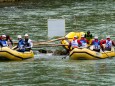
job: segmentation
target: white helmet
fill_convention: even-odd
[[[6,37],[6,35],[2,35],[2,37]]]
[[[17,38],[22,38],[22,36],[20,35],[18,35]]]
[[[98,39],[98,36],[93,37],[96,39]]]
[[[107,37],[106,35],[106,38],[110,38],[109,34]]]
[[[74,36],[74,38],[77,38],[77,36]]]
[[[26,36],[28,36],[28,34],[23,35]]]

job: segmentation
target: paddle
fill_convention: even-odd
[[[17,45],[11,48],[12,50],[16,50]]]
[[[103,49],[102,51],[110,58],[110,57]]]
[[[60,38],[54,39],[47,41],[48,43],[51,42],[62,40],[67,39],[71,39],[66,37],[62,37]]]
[[[60,46],[70,46],[67,44],[58,44],[46,43],[42,43],[40,44],[41,43],[37,44],[37,46],[34,45],[33,49],[34,48],[40,46],[38,45],[45,46],[53,46],[51,47]]]
[[[110,57],[102,48],[101,46],[101,50],[110,58]]]
[[[70,45],[64,44],[57,44],[51,43],[49,42],[53,42],[66,39],[71,39],[73,38],[61,37],[59,38],[50,40],[42,42],[33,42],[33,48],[38,48],[38,46],[49,46],[53,47],[58,46],[68,46]],[[17,44],[17,42],[14,42],[14,44]],[[15,46],[11,49],[13,49],[17,46]]]
[[[64,40],[64,39],[72,39],[73,38],[61,37],[61,38],[53,39],[48,41],[44,41],[44,42],[35,42],[33,43],[34,45],[43,45],[43,44],[46,45],[49,44],[50,42],[55,42],[55,41]],[[50,44],[51,45],[51,44]],[[54,44],[53,45],[54,45]]]

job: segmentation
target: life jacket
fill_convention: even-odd
[[[1,43],[3,47],[9,46],[8,45],[6,40],[5,40],[1,40]]]
[[[71,43],[72,48],[78,47],[78,43],[77,40],[72,40]]]
[[[87,44],[86,40],[80,40],[80,41],[82,44],[81,48],[82,47],[86,47],[87,45]]]
[[[91,38],[92,40],[92,34],[88,35],[89,34],[85,34],[86,39],[89,41]]]
[[[110,40],[111,41],[106,40],[105,48],[106,47],[107,48],[111,48],[112,44],[112,41]]]
[[[25,48],[32,48],[33,46],[33,44],[31,40],[29,39],[25,39]]]
[[[25,39],[25,47],[29,47],[31,45],[28,43],[28,39]]]
[[[20,39],[18,43],[18,48],[20,49],[24,49],[22,50],[26,49],[24,47],[25,43],[24,43],[23,39]]]
[[[100,49],[100,41],[96,42],[95,40],[93,43],[93,49]]]

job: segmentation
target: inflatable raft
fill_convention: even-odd
[[[92,51],[94,50],[90,48],[92,47],[88,48],[76,48],[72,50],[72,48],[68,49],[70,48],[68,47],[70,40],[71,42],[74,36],[75,36],[79,37],[77,38],[80,39],[82,35],[86,34],[83,32],[71,32],[69,33],[64,37],[68,38],[63,40],[62,39],[61,44],[67,45],[63,47],[69,52],[69,55],[70,59],[77,60],[85,59],[90,60],[103,59],[111,57],[114,57],[115,55],[115,51],[113,47],[111,51],[102,51],[101,49],[101,52]],[[90,46],[91,43],[93,39],[90,40],[88,45]]]
[[[94,51],[89,48],[74,48],[70,53],[69,55],[70,59],[75,60],[92,60],[103,59],[113,57],[115,56],[115,51],[113,47],[111,51],[102,51],[102,50],[99,52]]]
[[[0,61],[4,61],[8,60],[19,61],[32,58],[34,57],[34,54],[32,50],[27,52],[22,53],[24,52],[19,52],[15,50],[13,50],[7,47],[1,47],[0,50]]]

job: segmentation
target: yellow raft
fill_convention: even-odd
[[[83,60],[81,59],[88,60],[92,60],[103,59],[111,57],[114,57],[115,55],[115,51],[113,47],[111,51],[103,51],[97,52],[87,48],[74,48],[70,53],[69,55],[70,59],[75,60]]]
[[[69,39],[65,39],[61,41],[61,44],[63,44],[67,46],[64,46],[66,50],[71,51],[69,54],[70,59],[76,60],[83,59],[93,60],[98,59],[103,59],[111,57],[114,57],[115,55],[115,51],[113,47],[111,51],[104,51],[104,53],[101,49],[101,52],[97,52],[92,50],[93,49],[85,48],[76,48],[72,50],[72,48],[69,50],[68,46],[67,45],[68,45],[71,40],[72,42],[72,40],[74,36],[78,36],[78,39],[80,39],[82,35],[86,34],[83,32],[72,32],[68,33],[65,37]],[[89,42],[89,46],[91,44],[92,40],[92,38]]]
[[[0,50],[0,59],[1,61],[5,60],[3,61],[10,60],[15,61],[19,61],[32,58],[34,57],[34,54],[32,50],[28,52],[24,52],[24,53],[16,51],[17,50],[13,50],[7,47],[1,47]]]

